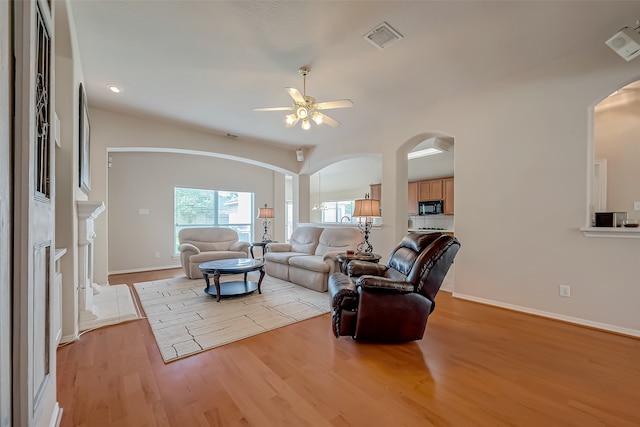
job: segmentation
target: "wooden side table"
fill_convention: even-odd
[[[353,260],[358,260],[371,262],[378,263],[382,256],[377,254],[361,253],[345,253],[337,254],[337,258],[340,263],[341,272],[347,274],[347,267],[349,262]]]
[[[261,242],[252,242],[249,248],[250,252],[252,258],[255,259],[254,253],[253,251],[254,247],[261,247],[262,249],[262,259],[264,259],[264,255],[267,251],[266,245],[269,243],[278,243],[274,241],[268,241],[264,242],[260,241]]]

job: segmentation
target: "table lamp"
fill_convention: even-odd
[[[369,254],[373,252],[373,248],[369,241],[369,236],[372,225],[372,217],[380,217],[380,201],[378,200],[369,199],[369,195],[365,193],[365,198],[355,200],[355,203],[353,217],[358,218],[364,218],[364,223],[359,221],[358,226],[364,235],[364,241],[357,246],[358,253],[364,253]]]
[[[270,224],[269,220],[275,217],[273,208],[268,208],[266,203],[263,208],[259,208],[258,217],[256,218],[263,219],[264,233],[262,237],[262,242],[271,242],[272,240],[271,236],[268,233],[268,228]]]

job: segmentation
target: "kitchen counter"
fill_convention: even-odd
[[[414,231],[421,232],[436,232],[451,233],[455,233],[455,231],[454,229],[436,230],[425,229],[409,228],[408,231],[410,232]]]

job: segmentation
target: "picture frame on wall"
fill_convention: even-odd
[[[90,125],[84,85],[80,82],[79,95],[79,177],[79,187],[87,194],[89,194],[90,188]]]

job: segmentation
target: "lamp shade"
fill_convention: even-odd
[[[355,202],[353,217],[380,217],[380,200],[364,199],[356,199]]]
[[[264,208],[259,208],[259,210],[257,218],[265,219],[274,218],[275,218],[274,212],[274,208],[268,208],[266,204]]]

